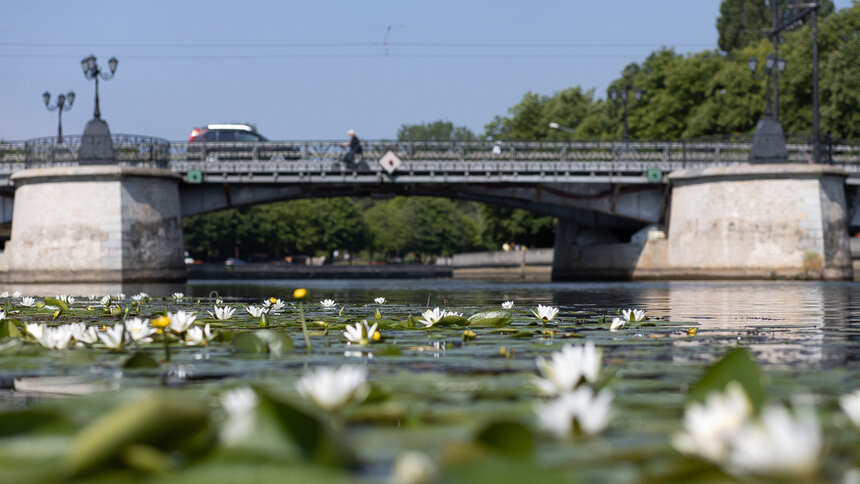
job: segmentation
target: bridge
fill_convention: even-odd
[[[662,221],[668,174],[683,169],[747,164],[751,143],[746,141],[705,142],[697,141],[460,142],[364,140],[363,162],[351,168],[340,162],[345,150],[339,141],[277,141],[258,143],[204,143],[174,142],[131,135],[113,135],[118,164],[161,167],[182,175],[180,194],[183,217],[226,208],[307,197],[420,195],[439,196],[498,204],[609,228],[633,227]],[[28,168],[76,165],[80,136],[66,136],[62,145],[57,145],[55,137],[0,144],[0,206],[0,223],[11,222],[13,189],[10,174]],[[835,144],[826,152],[829,164],[845,169],[849,174],[847,185],[860,185],[860,142]],[[787,144],[789,162],[808,163],[813,147],[800,141]],[[395,169],[388,171],[377,161],[391,151],[401,162]]]
[[[53,138],[0,143],[0,223],[12,221],[14,196],[23,187],[59,183],[66,177],[92,181],[114,180],[135,200],[150,197],[146,183],[126,186],[126,178],[158,178],[151,187],[177,186],[177,199],[170,202],[157,202],[159,212],[172,211],[170,225],[175,232],[178,218],[231,207],[308,197],[422,195],[483,201],[555,216],[560,220],[556,246],[578,247],[577,235],[583,227],[598,227],[629,235],[646,224],[677,223],[679,210],[673,208],[684,184],[715,186],[713,182],[731,180],[737,189],[750,179],[760,183],[742,202],[760,206],[760,191],[786,191],[768,180],[784,180],[787,187],[802,179],[827,192],[827,197],[810,195],[799,210],[801,243],[792,249],[793,258],[806,247],[824,253],[823,240],[806,241],[809,233],[823,230],[808,225],[822,222],[823,198],[834,198],[842,210],[825,216],[841,218],[840,224],[860,227],[858,189],[860,182],[860,143],[837,143],[825,150],[828,165],[809,165],[813,146],[800,142],[787,142],[789,164],[775,168],[747,170],[751,144],[745,141],[513,142],[406,142],[383,140],[363,141],[363,159],[353,167],[339,161],[345,152],[339,141],[280,141],[260,143],[190,143],[114,134],[115,159],[111,169],[76,167],[81,137],[66,137],[61,145]],[[785,220],[772,227],[773,213],[763,214],[752,226],[784,231]],[[32,250],[52,227],[32,228],[32,240],[17,251]],[[158,245],[158,237],[164,237],[165,227],[152,226],[146,243]],[[626,256],[634,266],[643,254],[641,246]],[[146,168],[159,168],[176,179],[169,182],[167,175],[143,174]],[[792,192],[777,197],[779,206],[791,201]],[[723,195],[713,203],[739,203],[731,197]],[[68,195],[55,188],[40,198]],[[673,265],[665,259],[666,247],[657,266]],[[779,268],[781,274],[794,274],[794,269]],[[838,269],[836,278],[844,277],[844,270]],[[689,198],[689,205],[703,197]],[[57,237],[69,237],[68,230]]]

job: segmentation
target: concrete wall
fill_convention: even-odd
[[[22,171],[12,175],[16,190],[11,240],[6,243],[1,265],[6,269],[2,279],[11,282],[75,282],[98,281],[104,282],[185,280],[186,271],[183,261],[183,242],[178,193],[179,176],[165,170],[124,167],[112,165],[46,168]]]
[[[579,226],[561,221],[557,230],[553,279],[817,279],[840,280],[853,278],[847,226],[848,222],[844,186],[845,172],[838,168],[816,165],[753,165],[748,166],[717,167],[679,172],[671,174],[672,189],[667,238],[651,238],[642,244],[612,244],[585,246],[575,244]]]

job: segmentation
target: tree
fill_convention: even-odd
[[[770,3],[763,0],[723,0],[720,6],[720,16],[717,20],[716,25],[719,34],[718,45],[721,50],[728,53],[757,43],[763,39],[769,39],[769,34],[772,29],[772,15]],[[791,18],[805,2],[794,0],[786,0],[778,3],[778,23],[782,24]],[[835,9],[832,0],[820,0],[819,17],[822,18],[832,13]],[[801,20],[801,24],[805,24],[810,19],[806,18]]]
[[[405,141],[473,141],[477,138],[467,127],[455,127],[452,122],[439,120],[431,123],[411,124],[404,124],[399,128],[397,136],[398,140]]]

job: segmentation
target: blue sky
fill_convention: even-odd
[[[80,134],[93,111],[93,82],[84,80],[79,61],[92,53],[106,70],[111,55],[120,59],[115,79],[100,82],[101,111],[112,131],[185,140],[193,127],[216,122],[252,122],[270,139],[342,139],[351,127],[363,138],[394,138],[401,124],[447,120],[480,133],[493,116],[502,115],[528,91],[548,95],[568,87],[594,88],[597,97],[605,97],[606,86],[631,62],[641,62],[651,51],[666,46],[683,53],[716,48],[719,0],[643,0],[421,1],[209,1],[205,2],[51,1],[0,0],[0,139],[17,140],[56,134],[57,116],[42,106],[41,93],[75,91],[78,96],[71,111],[63,113],[64,134]],[[849,6],[851,0],[835,0],[837,8]]]

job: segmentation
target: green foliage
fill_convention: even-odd
[[[549,247],[553,245],[555,226],[555,218],[547,216],[539,216],[524,210],[483,204],[479,206],[484,222],[482,237],[490,245],[497,248],[506,242],[519,244],[534,247]]]
[[[405,124],[400,127],[397,134],[398,140],[403,141],[473,141],[478,138],[467,127],[455,127],[452,122],[439,120],[431,123],[411,124]]]
[[[769,39],[768,35],[772,28],[772,21],[771,4],[762,0],[723,0],[720,6],[720,16],[717,20],[716,25],[719,34],[718,45],[722,51],[727,52],[753,45],[764,39]],[[779,2],[778,9],[778,23],[781,24],[797,12],[797,9],[788,8],[788,3],[799,3],[797,2]],[[835,7],[832,0],[820,0],[819,16],[823,17],[833,12]],[[810,19],[806,18],[800,22],[807,23]]]

